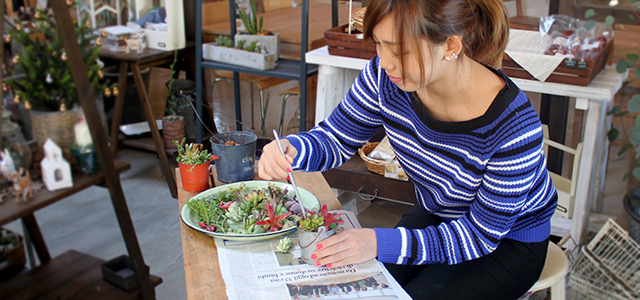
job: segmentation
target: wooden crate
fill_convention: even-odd
[[[612,52],[613,44],[613,39],[608,41],[604,48],[594,59],[583,61],[587,64],[586,69],[565,67],[565,63],[563,62],[559,65],[547,79],[546,82],[552,82],[586,86],[592,81],[604,67],[607,62],[609,56]],[[510,77],[529,79],[534,79],[533,76],[514,61],[505,53],[502,62],[502,70],[504,74]]]
[[[345,32],[345,28],[349,25],[343,25],[331,29],[324,32],[325,40],[328,46],[328,50],[331,55],[335,55],[366,59],[370,59],[377,56],[375,44],[372,42],[367,42],[357,38],[357,34],[349,34]]]

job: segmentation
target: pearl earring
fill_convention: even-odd
[[[450,61],[451,60],[451,56],[445,56],[445,60]]]
[[[458,58],[458,55],[456,53],[452,53],[453,58],[456,59]]]

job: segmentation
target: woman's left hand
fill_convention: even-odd
[[[338,234],[321,241],[318,245],[318,250],[312,254],[311,258],[316,261],[316,265],[321,266],[325,265],[331,268],[341,267],[350,264],[355,264],[364,262],[377,257],[377,242],[375,230],[368,228],[361,228],[359,229],[348,229]]]

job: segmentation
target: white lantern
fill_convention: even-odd
[[[45,158],[41,162],[42,177],[46,187],[50,191],[54,191],[59,189],[71,187],[73,185],[72,181],[70,165],[63,157],[61,148],[54,142],[48,138],[44,145]]]

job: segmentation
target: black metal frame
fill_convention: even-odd
[[[233,72],[234,82],[234,93],[236,116],[236,130],[242,130],[242,126],[240,122],[242,119],[240,98],[239,77],[239,73],[246,73],[295,80],[299,80],[300,90],[299,100],[300,108],[300,131],[306,131],[306,121],[307,117],[306,113],[307,105],[306,101],[307,91],[307,78],[318,73],[318,65],[313,65],[307,66],[305,56],[308,49],[308,30],[309,0],[303,0],[302,4],[301,33],[301,56],[299,61],[287,59],[279,59],[275,69],[264,71],[210,61],[203,62],[202,57],[202,18],[201,14],[202,0],[196,0],[196,72],[196,95],[197,103],[196,107],[198,114],[202,115],[203,88],[202,69],[207,68],[227,70]],[[231,32],[230,31],[232,41],[236,35],[235,1],[231,0],[229,5]],[[337,0],[332,0],[332,27],[338,26],[338,4]],[[202,143],[202,125],[198,122],[197,127],[197,143]]]

